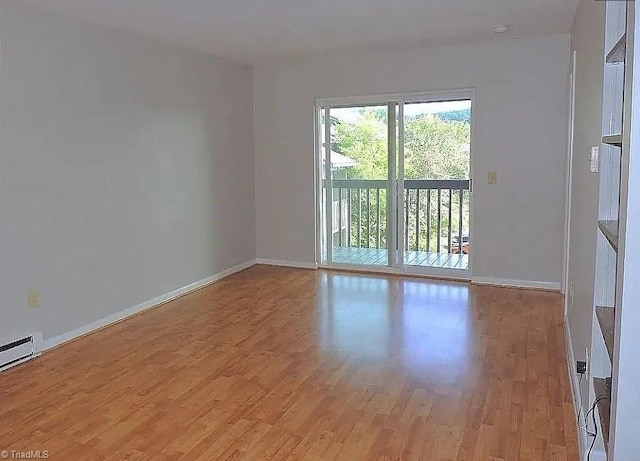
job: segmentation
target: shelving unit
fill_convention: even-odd
[[[624,33],[615,44],[611,50],[606,57],[605,62],[611,64],[620,63],[624,62],[625,58],[626,50],[626,33]]]
[[[608,451],[609,441],[610,415],[611,413],[610,408],[611,404],[610,397],[610,389],[607,388],[606,380],[601,378],[594,378],[593,383],[596,397],[601,429],[602,427],[602,435],[605,451]]]
[[[598,322],[604,341],[607,353],[611,361],[613,361],[614,338],[615,320],[614,315],[615,309],[611,307],[604,307],[600,306],[596,308],[596,315]]]
[[[598,226],[603,235],[604,235],[612,247],[617,253],[618,245],[618,234],[619,224],[617,220],[604,220],[598,222]]]
[[[594,295],[594,326],[593,343],[591,348],[593,400],[597,405],[600,427],[598,431],[602,439],[599,445],[605,452],[609,453],[609,437],[611,430],[611,390],[607,385],[607,378],[613,374],[617,311],[616,300],[619,233],[621,164],[623,142],[626,51],[627,53],[627,2],[606,2],[605,53],[603,57],[603,105],[601,150],[599,170],[599,192],[598,229],[601,236],[598,238],[596,252],[596,275]]]
[[[622,143],[622,135],[620,134],[612,134],[610,135],[603,135],[602,138],[602,143],[618,147],[621,147]]]
[[[636,2],[627,1],[605,2],[605,51],[603,57],[603,104],[599,175],[598,224],[593,311],[594,318],[589,370],[591,375],[590,400],[597,403],[600,440],[596,441],[596,449],[604,450],[609,461],[625,461],[638,458],[640,451],[640,406],[638,402],[638,383],[640,379],[640,335],[637,330],[640,323],[640,256],[640,219],[640,166],[635,166],[640,160],[640,136],[632,120],[640,120],[640,104],[634,101],[634,92],[640,90],[640,66],[635,68],[640,59],[636,54],[634,44],[637,40]]]

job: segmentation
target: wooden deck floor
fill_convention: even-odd
[[[0,374],[0,450],[48,450],[49,459],[62,461],[183,460],[310,460],[372,461],[383,460],[463,461],[578,461],[575,416],[565,358],[562,300],[560,294],[396,277],[256,266],[206,288],[51,351],[34,360]]]
[[[405,264],[412,266],[457,269],[468,269],[469,265],[469,256],[464,254],[460,255],[456,254],[419,251],[409,251],[405,253]],[[348,247],[333,247],[332,252],[333,262],[341,264],[370,265],[380,265],[385,266],[388,262],[388,255],[386,249]]]

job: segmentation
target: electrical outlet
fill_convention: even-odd
[[[40,306],[40,294],[39,290],[35,289],[29,289],[27,295],[28,306],[31,308],[36,308]]]
[[[497,183],[497,172],[493,171],[489,171],[488,176],[488,184],[492,185],[496,185]]]

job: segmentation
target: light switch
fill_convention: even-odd
[[[40,291],[36,289],[29,289],[27,293],[27,297],[28,305],[31,308],[36,308],[40,306]]]
[[[492,185],[496,185],[497,183],[497,172],[493,171],[489,171],[488,176],[488,184]]]

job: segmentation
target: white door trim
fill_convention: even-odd
[[[569,302],[569,270],[570,248],[571,218],[572,182],[572,174],[574,150],[573,145],[574,141],[575,125],[574,121],[575,115],[575,94],[576,72],[576,64],[577,54],[575,50],[572,53],[571,69],[569,79],[570,90],[569,95],[568,138],[566,172],[565,205],[564,251],[563,260],[563,275],[561,291],[565,294],[564,307],[565,316],[567,315]]]

